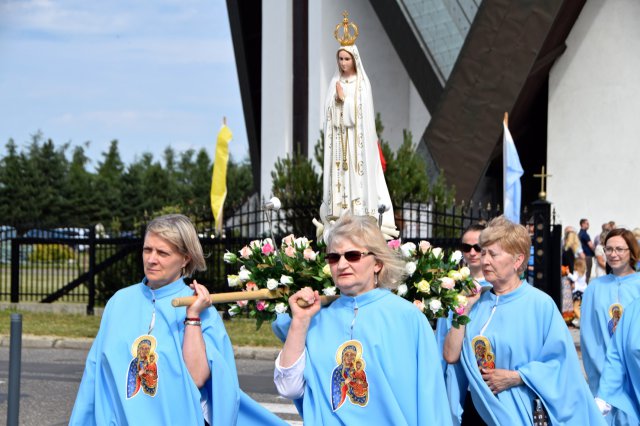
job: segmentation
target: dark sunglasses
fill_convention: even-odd
[[[469,245],[471,244],[462,243],[461,246],[461,250],[465,253],[469,253],[473,248],[476,252],[480,253],[481,249],[481,247],[479,244]]]
[[[352,263],[359,262],[363,256],[366,256],[374,254],[370,252],[362,252],[354,250],[352,251],[348,251],[342,254],[336,253],[326,253],[325,259],[328,264],[333,264],[338,263],[341,257],[344,256],[345,260]]]

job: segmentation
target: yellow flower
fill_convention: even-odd
[[[430,291],[430,287],[429,282],[423,279],[424,280],[422,280],[416,284],[417,290],[423,293],[427,293],[427,295]]]

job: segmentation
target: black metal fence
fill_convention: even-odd
[[[86,303],[88,312],[92,313],[94,305],[102,305],[119,289],[139,281],[143,276],[141,256],[143,225],[139,229],[123,232],[117,232],[94,226],[81,228],[32,229],[19,237],[10,227],[1,227],[0,276],[0,301],[49,303],[57,301]],[[277,241],[291,233],[313,239],[316,231],[311,219],[317,216],[317,206],[302,206],[265,212],[259,199],[255,196],[232,216],[224,219],[223,230],[217,232],[212,219],[192,218],[207,256],[207,270],[194,277],[199,281],[207,284],[211,291],[220,292],[229,291],[225,277],[236,270],[223,262],[223,254],[228,251],[236,253],[252,240],[273,236]],[[446,249],[456,247],[462,231],[472,223],[489,219],[500,214],[499,209],[480,205],[460,205],[448,208],[438,208],[432,203],[407,203],[395,209],[396,223],[404,241],[429,240],[432,244]],[[271,215],[271,227],[266,215]]]

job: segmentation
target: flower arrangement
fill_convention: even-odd
[[[408,242],[403,244],[398,240],[391,240],[388,244],[391,248],[400,252],[406,261],[406,267],[407,277],[404,283],[397,287],[396,294],[410,301],[432,321],[438,318],[448,317],[450,311],[453,312],[452,325],[456,328],[467,323],[471,320],[463,314],[467,301],[465,295],[474,293],[479,290],[471,277],[469,268],[465,266],[460,267],[462,253],[457,250],[448,255],[444,252],[442,248],[434,247],[427,241],[420,241],[418,245]]]
[[[247,292],[265,288],[271,290],[287,288],[288,293],[284,293],[276,299],[266,300],[241,300],[231,305],[228,312],[232,317],[246,310],[251,318],[256,318],[258,329],[265,320],[270,321],[275,319],[277,313],[285,313],[289,311],[288,296],[305,287],[310,287],[327,296],[336,295],[336,289],[332,282],[329,267],[324,260],[325,254],[322,246],[319,251],[314,251],[309,240],[303,237],[297,238],[293,235],[288,235],[283,239],[278,251],[269,237],[263,240],[255,240],[240,250],[238,254],[227,252],[224,256],[224,262],[231,264],[241,264],[240,269],[237,275],[229,275],[227,279],[230,287]]]

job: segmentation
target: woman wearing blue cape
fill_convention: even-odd
[[[534,421],[535,399],[540,400],[550,425],[605,425],[604,420],[590,393],[581,371],[573,340],[553,300],[547,295],[520,278],[526,268],[531,242],[529,234],[524,227],[501,216],[492,220],[480,235],[482,271],[486,280],[494,286],[491,290],[470,297],[465,310],[472,321],[465,326],[450,329],[445,341],[443,357],[450,364],[460,362],[469,382],[469,388],[474,405],[482,419],[489,425],[531,425]]]
[[[88,355],[84,372],[69,424],[81,426],[100,425],[254,425],[285,424],[281,420],[252,400],[239,389],[233,350],[217,311],[208,309],[211,304],[207,288],[195,281],[188,287],[182,278],[206,269],[203,252],[194,227],[187,217],[180,215],[166,215],[149,222],[144,239],[143,262],[145,277],[142,282],[120,290],[110,299],[105,308],[99,331]],[[197,299],[187,308],[174,308],[171,303],[172,298],[195,295]]]
[[[640,252],[637,241],[632,232],[623,228],[618,228],[610,231],[604,241],[604,248],[607,264],[610,268],[611,272],[590,282],[583,295],[581,311],[581,344],[583,364],[592,394],[596,396],[602,373],[609,344],[617,329],[621,320],[627,314],[626,309],[632,302],[640,297],[640,274],[635,271]],[[619,425],[636,424],[614,406],[610,413],[606,417],[607,423],[611,425]]]
[[[449,365],[443,359],[443,369],[452,418],[454,425],[476,425],[478,421],[478,414],[473,404],[468,388],[468,382],[461,364],[457,363]],[[463,231],[460,248],[465,264],[469,269],[477,288],[490,288],[491,284],[484,279],[481,262],[481,249],[479,243],[480,232],[487,227],[483,222],[471,225]],[[452,326],[453,312],[446,318],[439,318],[437,322],[436,337],[440,353],[442,354],[447,333]]]
[[[627,424],[634,425],[640,424],[640,326],[640,298],[629,305],[626,309],[609,344],[599,384],[597,401],[604,414],[609,414],[612,408],[625,414]]]
[[[374,218],[345,214],[330,228],[327,237],[327,260],[336,286],[342,295],[329,306],[321,309],[318,292],[306,287],[288,298],[292,316],[288,329],[285,342],[275,366],[274,381],[280,394],[290,399],[301,399],[301,416],[307,425],[451,425],[440,362],[434,335],[424,314],[411,303],[388,290],[398,285],[404,274],[405,262],[389,248]],[[298,306],[299,298],[309,303],[305,309]]]

